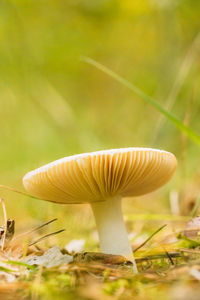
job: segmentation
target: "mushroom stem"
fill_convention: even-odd
[[[99,235],[100,245],[100,249],[102,253],[118,255],[122,255],[126,257],[126,258],[133,263],[134,273],[138,273],[137,268],[130,243],[128,237],[125,225],[122,214],[121,203],[121,198],[117,197],[114,199],[107,199],[106,201],[93,203],[91,204],[94,215],[96,221],[97,229]]]

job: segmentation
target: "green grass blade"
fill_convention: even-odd
[[[189,127],[185,125],[175,116],[162,107],[161,105],[152,98],[144,93],[143,91],[138,88],[132,83],[119,75],[105,66],[94,60],[88,57],[82,57],[81,60],[93,66],[102,71],[114,79],[122,84],[127,87],[140,97],[153,106],[159,111],[169,120],[182,132],[186,134],[191,140],[199,146],[200,146],[200,136],[196,133]]]
[[[29,269],[33,270],[37,269],[37,267],[33,265],[30,265],[24,262],[15,261],[11,260],[7,260],[9,261],[5,261],[3,262],[9,264],[13,265],[25,267]]]
[[[190,214],[191,217],[195,217],[196,214],[198,210],[200,203],[200,195],[199,195],[196,200],[195,204]]]
[[[13,270],[3,267],[4,266],[0,266],[0,271],[8,273],[18,272],[15,270]]]

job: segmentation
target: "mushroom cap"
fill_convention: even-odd
[[[24,176],[23,181],[24,186],[28,192],[39,198],[53,202],[70,204],[79,203],[89,203],[101,201],[117,196],[122,197],[136,196],[145,194],[153,191],[165,184],[172,177],[177,165],[177,161],[174,155],[166,151],[147,148],[123,148],[119,149],[114,149],[75,155],[63,158],[46,165],[28,173]]]

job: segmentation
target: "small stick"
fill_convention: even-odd
[[[35,245],[37,243],[41,241],[46,238],[51,237],[49,236],[55,235],[64,231],[66,230],[64,229],[57,231],[46,235],[33,242],[27,245],[30,246]]]
[[[2,205],[4,218],[5,225],[3,226],[5,226],[2,242],[1,249],[4,250],[5,241],[7,232],[7,215],[6,211],[5,202],[3,198],[0,198],[0,201]]]
[[[168,225],[166,224],[163,225],[159,228],[149,237],[140,245],[135,249],[133,251],[134,253],[144,246],[150,239],[153,239],[151,238],[155,235],[165,227]]]
[[[45,226],[46,226],[51,223],[57,220],[57,218],[55,218],[51,220],[46,222],[45,223],[41,225],[36,227],[36,228],[31,229],[31,230],[24,233],[22,233],[18,235],[14,238],[12,239],[15,240],[24,236],[25,235],[31,234],[36,231],[44,227]]]

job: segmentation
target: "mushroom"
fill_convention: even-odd
[[[176,168],[177,164],[175,156],[167,151],[144,148],[122,148],[75,155],[60,159],[28,173],[23,177],[23,184],[27,191],[36,196],[45,200],[66,204],[87,203],[91,205],[95,218],[100,241],[100,249],[102,253],[120,255],[125,256],[128,260],[132,261],[135,273],[137,273],[137,269],[134,258],[133,253],[127,234],[126,228],[123,220],[121,206],[121,198],[142,195],[153,191],[165,184],[172,176]]]

